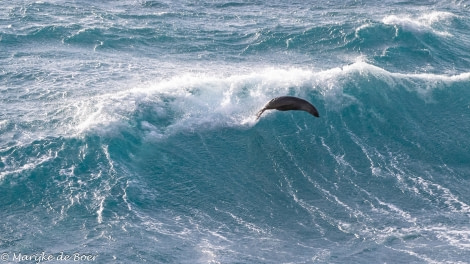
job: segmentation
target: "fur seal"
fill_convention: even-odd
[[[257,119],[259,119],[262,114],[265,110],[275,109],[281,111],[296,110],[300,110],[305,111],[311,114],[316,117],[319,117],[319,114],[316,108],[312,104],[305,100],[297,97],[289,96],[280,96],[282,97],[277,97],[269,101],[257,114]]]

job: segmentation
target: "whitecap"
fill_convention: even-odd
[[[431,32],[443,36],[452,36],[452,34],[447,31],[442,31],[434,26],[438,23],[447,23],[456,16],[450,12],[435,11],[418,16],[406,15],[390,15],[383,18],[382,21],[384,24],[389,25],[399,26],[405,30],[409,31],[420,32]]]

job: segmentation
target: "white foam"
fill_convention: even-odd
[[[57,152],[53,151],[50,151],[42,155],[38,155],[37,157],[32,157],[27,160],[24,164],[20,165],[15,164],[15,162],[12,162],[8,161],[9,157],[1,157],[1,159],[2,163],[6,164],[5,169],[4,167],[0,173],[0,181],[4,179],[6,177],[10,175],[17,175],[22,173],[26,171],[29,171],[54,158],[57,157]]]
[[[203,239],[199,246],[200,249],[202,257],[198,260],[203,263],[210,263],[219,264],[223,262],[218,261],[218,251],[224,251],[225,249],[224,247],[220,246],[213,245],[208,239]]]
[[[9,121],[6,119],[2,120],[0,120],[0,131],[4,129],[4,127],[5,127],[7,126]]]
[[[268,68],[258,72],[243,74],[235,74],[227,76],[210,73],[195,74],[187,73],[163,80],[158,80],[153,83],[148,83],[114,94],[105,94],[90,98],[85,102],[77,102],[74,106],[77,110],[74,119],[77,120],[75,128],[77,132],[83,132],[94,128],[129,119],[132,114],[144,105],[152,105],[151,109],[155,112],[155,116],[159,118],[177,118],[165,130],[187,128],[192,129],[196,126],[204,125],[209,126],[219,125],[240,126],[249,126],[255,124],[255,113],[273,96],[288,94],[293,90],[295,94],[307,93],[301,89],[312,90],[311,81],[313,75],[311,71],[302,69],[282,69]],[[157,134],[163,131],[155,131],[157,124],[143,120],[142,127]]]
[[[420,32],[432,32],[439,35],[444,36],[451,36],[451,34],[446,31],[440,31],[433,26],[437,23],[449,23],[450,19],[455,17],[455,15],[449,12],[434,11],[419,16],[405,15],[390,15],[383,18],[382,22],[387,25],[395,25],[399,26],[404,29],[409,31]]]

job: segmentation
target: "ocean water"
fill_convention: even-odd
[[[104,1],[74,0],[28,1],[0,1],[0,258],[7,263],[148,263],[470,263],[470,1],[292,1],[226,1],[150,1],[138,0]],[[320,112],[320,119],[299,111],[268,111],[257,121],[254,114],[271,98],[288,94],[310,100]]]

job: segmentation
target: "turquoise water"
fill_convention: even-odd
[[[418,1],[323,1],[307,2],[285,1],[70,1],[3,1],[0,13],[0,257],[10,263],[36,263],[41,254],[53,256],[49,263],[73,262],[75,254],[86,257],[80,263],[466,263],[470,260],[470,26],[469,1]],[[303,112],[268,111],[257,121],[255,115],[270,98],[283,95],[299,96],[312,102],[320,112],[320,119]]]

